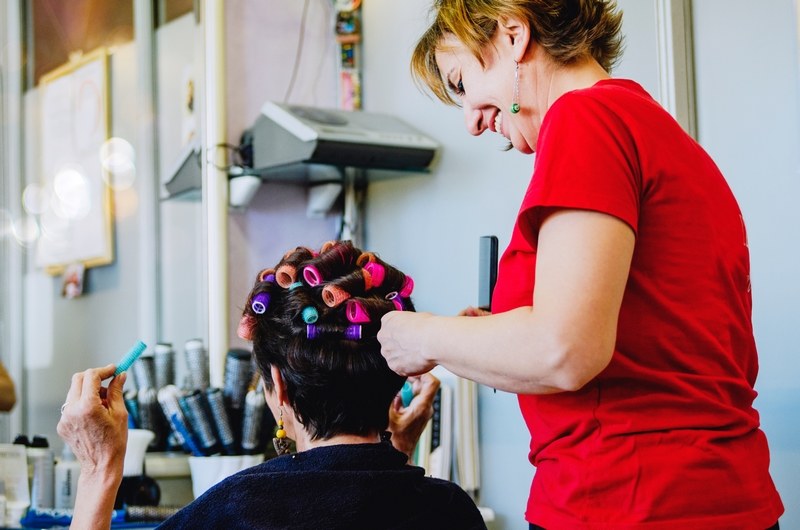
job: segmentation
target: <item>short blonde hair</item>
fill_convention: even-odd
[[[433,5],[434,21],[418,42],[412,55],[411,64],[412,75],[419,86],[429,88],[437,98],[448,104],[457,104],[444,83],[435,58],[435,53],[446,35],[451,34],[467,47],[479,61],[484,66],[483,51],[492,40],[499,20],[514,18],[528,21],[531,29],[531,38],[544,48],[557,63],[567,65],[588,54],[592,56],[606,71],[610,71],[622,51],[622,37],[621,32],[622,14],[617,8],[615,0],[435,0]]]

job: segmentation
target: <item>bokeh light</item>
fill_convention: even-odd
[[[35,215],[40,215],[48,209],[50,202],[50,193],[48,189],[41,185],[36,183],[31,183],[25,187],[22,197],[23,208],[30,214]]]
[[[103,177],[111,188],[118,191],[128,189],[133,185],[136,176],[135,165],[135,151],[132,145],[127,140],[117,137],[113,137],[104,142],[100,150],[100,158],[101,164],[104,169]]]
[[[131,188],[115,194],[114,203],[115,215],[118,220],[124,219],[135,215],[138,209],[139,203],[139,199],[137,191]]]
[[[60,170],[56,175],[53,182],[54,194],[55,199],[52,206],[57,215],[66,219],[77,219],[85,217],[89,213],[91,206],[91,199],[88,181],[84,174],[78,169],[73,167],[67,167]]]
[[[30,246],[36,242],[40,235],[40,229],[38,224],[34,217],[26,216],[15,220],[12,224],[12,232],[17,242],[24,247]]]

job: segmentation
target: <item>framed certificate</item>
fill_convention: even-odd
[[[61,274],[68,264],[81,262],[86,268],[110,264],[113,260],[113,233],[111,189],[108,183],[108,170],[104,165],[102,153],[109,136],[110,116],[108,77],[108,55],[105,49],[101,49],[83,56],[42,77],[40,85],[40,163],[39,172],[41,183],[49,198],[49,207],[40,216],[41,234],[37,244],[35,260],[37,265],[51,274]]]

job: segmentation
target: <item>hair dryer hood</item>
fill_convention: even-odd
[[[430,138],[393,116],[363,111],[348,111],[266,102],[254,125],[247,133],[252,149],[253,173],[278,176],[281,172],[291,173],[294,166],[306,164],[322,164],[345,167],[410,171],[426,171],[431,164],[438,150],[438,144]]]

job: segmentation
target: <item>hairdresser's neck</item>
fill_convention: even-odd
[[[378,433],[365,436],[347,434],[339,435],[326,439],[322,439],[312,440],[308,434],[304,431],[297,434],[296,445],[298,451],[304,451],[312,448],[336,445],[359,444],[376,443],[380,443],[380,437]]]

